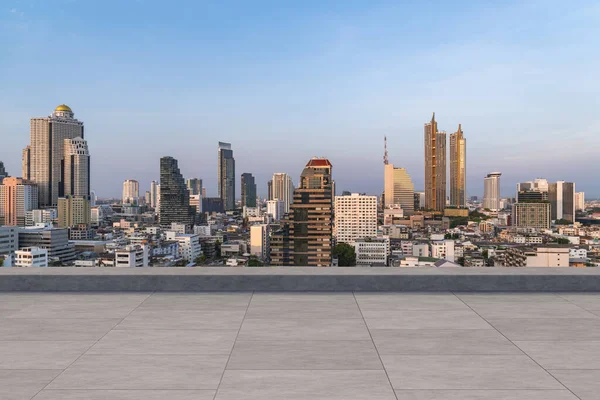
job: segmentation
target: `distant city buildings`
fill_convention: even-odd
[[[487,175],[484,179],[484,189],[483,208],[488,209],[492,211],[498,211],[501,209],[500,204],[501,199],[500,188],[500,180],[501,172],[492,172]]]
[[[235,208],[235,162],[230,143],[219,142],[218,149],[218,190],[219,196],[222,200],[225,211],[234,210]]]
[[[415,208],[414,186],[412,181],[405,168],[395,168],[393,164],[388,164],[384,166],[384,206],[388,207],[394,205],[400,205],[406,214],[412,214]]]
[[[12,177],[8,177],[3,179],[0,185],[0,225],[17,226],[25,226],[26,216],[28,212],[38,208],[38,185],[30,181],[20,178]]]
[[[430,122],[425,124],[424,130],[425,152],[425,209],[439,211],[443,211],[446,205],[446,179],[447,174],[446,169],[446,131],[438,131],[437,124],[434,113]]]
[[[243,173],[241,176],[241,203],[242,207],[256,207],[257,205],[256,198],[257,200],[257,193],[255,180],[254,176],[250,173]]]
[[[275,173],[273,176],[271,181],[272,193],[270,200],[282,200],[284,203],[284,213],[288,213],[293,200],[294,186],[291,177],[286,173]]]
[[[124,181],[123,185],[122,198],[122,202],[125,206],[125,204],[133,204],[137,205],[139,200],[139,181],[129,179]]]
[[[178,162],[172,157],[162,157],[160,160],[160,212],[159,217],[160,225],[164,227],[170,227],[173,222],[180,223],[192,227],[195,219],[195,212],[194,208],[190,206],[190,198],[186,183],[178,167]]]
[[[190,194],[191,195],[201,195],[202,193],[203,186],[202,181],[202,179],[196,178],[191,178],[186,181],[187,187]]]
[[[455,207],[462,208],[466,207],[466,142],[460,123],[456,132],[450,135],[450,205]]]
[[[373,196],[361,195],[357,193],[341,196],[335,196],[335,203],[334,214],[335,218],[334,229],[334,233],[337,243],[347,243],[353,246],[357,239],[368,238],[373,238],[377,236],[377,197]]]

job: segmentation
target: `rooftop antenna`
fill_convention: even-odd
[[[388,160],[387,141],[387,137],[385,136],[384,136],[384,158],[383,156],[384,165],[388,165],[389,161]]]

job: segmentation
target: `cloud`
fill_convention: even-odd
[[[15,13],[18,11],[14,8],[13,7],[10,11],[10,13]]]

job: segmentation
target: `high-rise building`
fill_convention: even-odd
[[[455,207],[464,208],[466,205],[466,140],[464,137],[460,123],[456,132],[450,135],[450,205]]]
[[[290,210],[290,205],[292,204],[294,191],[294,186],[291,177],[286,173],[275,173],[272,178],[272,200],[284,200],[284,213],[288,213]]]
[[[202,183],[202,179],[196,178],[191,178],[187,180],[187,187],[190,193],[190,195],[201,195],[203,187]]]
[[[414,186],[412,181],[405,168],[395,168],[393,164],[388,164],[384,166],[384,206],[387,207],[393,205],[400,205],[403,210],[406,214],[410,214],[414,212],[415,199],[414,194]]]
[[[576,211],[579,210],[585,210],[585,193],[583,192],[576,192],[575,195],[575,202],[576,206],[575,207]]]
[[[34,183],[20,178],[12,177],[8,177],[3,179],[0,185],[0,225],[17,226],[25,226],[27,212],[38,208],[38,193],[39,187]]]
[[[308,162],[301,175],[299,187],[293,191],[293,201],[290,207],[289,219],[284,221],[282,229],[272,237],[271,264],[276,265],[319,266],[330,266],[332,261],[333,184],[331,163],[326,158],[313,158]]]
[[[202,189],[202,198],[206,198],[207,196],[206,189],[204,186]]]
[[[64,196],[65,181],[62,168],[65,161],[65,139],[84,138],[84,123],[74,118],[74,114],[70,107],[63,104],[57,107],[50,117],[34,118],[30,119],[30,145],[24,149],[22,162],[23,170],[23,178],[30,180],[37,184],[39,188],[39,201],[41,207],[56,207],[59,197]]]
[[[563,219],[571,222],[575,222],[575,184],[571,182],[558,181],[558,182],[548,184],[548,199],[551,205],[551,220],[558,220]]]
[[[129,179],[125,180],[123,184],[122,201],[123,204],[137,204],[139,200],[139,185],[138,181]]]
[[[544,201],[548,201],[548,192],[543,192],[536,190],[522,190],[518,191],[516,201],[519,202]]]
[[[550,202],[520,202],[512,204],[512,225],[518,227],[540,229],[550,229]]]
[[[444,210],[446,203],[446,131],[438,131],[435,119],[435,114],[434,112],[431,121],[424,126],[425,156],[425,209],[440,211]]]
[[[160,160],[160,213],[159,217],[160,225],[164,227],[170,228],[173,222],[184,224],[189,227],[194,224],[195,214],[195,208],[190,206],[190,196],[184,179],[179,169],[177,160],[171,157],[162,157]]]
[[[226,211],[235,209],[235,162],[230,143],[219,142],[218,149],[218,188],[219,196],[223,201],[224,207]]]
[[[542,193],[542,197],[546,200],[548,199],[548,191],[549,185],[547,180],[543,178],[537,178],[533,181],[517,183],[516,193],[517,191],[517,199],[520,192],[535,192]],[[532,196],[538,196],[533,194]]]
[[[267,200],[273,200],[273,181],[271,180],[270,179],[267,183]]]
[[[256,188],[255,179],[251,173],[243,173],[241,176],[241,201],[242,207],[256,207]]]
[[[373,196],[361,195],[357,193],[353,193],[349,195],[339,196],[335,196],[334,222],[334,234],[337,243],[343,242],[353,245],[357,239],[369,238],[373,238],[377,236],[377,197]]]
[[[284,201],[282,200],[268,200],[267,203],[267,209],[266,213],[271,215],[272,218],[277,221],[281,219],[284,216],[285,212],[285,208]]]
[[[156,209],[157,208],[158,196],[158,183],[154,180],[153,180],[150,185],[150,205],[151,207]]]
[[[87,141],[80,137],[64,139],[64,162],[62,166],[63,188],[63,196],[69,196],[84,197],[89,200],[91,195],[90,182],[90,156],[88,148]]]
[[[8,174],[2,161],[0,161],[0,182],[1,184],[2,179],[8,176]]]
[[[58,228],[65,228],[78,227],[82,225],[89,227],[91,222],[91,213],[90,202],[86,197],[80,196],[66,196],[58,199]]]
[[[250,254],[251,254],[261,259],[266,261],[268,257],[270,252],[269,239],[269,225],[265,224],[259,224],[250,226]]]
[[[484,179],[484,189],[483,208],[486,208],[492,211],[500,211],[500,180],[501,172],[492,172],[487,175]]]

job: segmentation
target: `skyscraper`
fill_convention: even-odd
[[[21,226],[25,226],[25,218],[27,212],[38,208],[38,193],[39,187],[34,183],[21,178],[11,177],[5,177],[0,185],[0,225]]]
[[[290,210],[290,205],[292,204],[294,191],[294,186],[291,177],[286,173],[275,173],[272,178],[272,200],[284,200],[284,213],[288,213]]]
[[[492,211],[500,211],[500,180],[501,172],[493,172],[484,177],[484,192],[483,207],[491,210]]]
[[[160,212],[159,217],[160,225],[169,229],[174,221],[188,226],[193,225],[195,216],[195,208],[190,206],[190,196],[184,179],[179,169],[177,160],[171,157],[162,157],[160,160]]]
[[[575,207],[576,211],[581,210],[585,210],[585,193],[583,192],[576,192],[575,195]]]
[[[8,176],[8,174],[6,170],[2,161],[0,161],[0,183],[2,183],[1,180],[6,177]]]
[[[273,265],[320,266],[330,266],[332,259],[333,186],[331,162],[324,158],[313,158],[308,162],[301,175],[299,187],[294,190],[292,203],[288,220],[284,221],[282,229],[273,236],[271,256]]]
[[[219,196],[223,201],[224,207],[226,211],[235,209],[235,161],[233,157],[233,153],[230,143],[219,142],[218,149],[218,190]]]
[[[571,222],[575,222],[575,207],[576,203],[575,198],[575,184],[571,182],[558,181],[558,182],[548,184],[548,197],[551,207],[551,220],[558,220],[563,219]]]
[[[157,208],[158,198],[158,185],[157,183],[154,179],[151,183],[150,188],[150,205],[151,207],[156,209]]]
[[[139,199],[139,185],[138,181],[129,179],[125,180],[123,184],[122,201],[123,204],[137,204]]]
[[[257,207],[256,198],[256,188],[255,179],[251,173],[243,173],[241,176],[241,197],[242,207]]]
[[[202,179],[195,178],[191,178],[187,180],[187,187],[190,193],[190,195],[201,195],[203,187],[202,183]]]
[[[90,156],[88,148],[87,141],[80,137],[64,140],[64,163],[62,164],[63,190],[64,196],[68,196],[85,197],[89,202],[91,193],[90,186]]]
[[[58,199],[58,228],[69,228],[81,225],[89,227],[91,220],[91,214],[90,203],[87,197],[80,196],[66,196]]]
[[[337,243],[343,242],[354,245],[355,241],[360,239],[377,237],[377,196],[372,196],[362,195],[354,193],[349,195],[335,196],[335,219],[334,230]]]
[[[273,181],[271,180],[269,180],[267,184],[267,201],[273,200]]]
[[[438,131],[435,119],[435,113],[433,113],[431,121],[424,126],[425,158],[425,208],[440,211],[444,211],[446,200],[446,132],[442,131]]]
[[[395,168],[393,164],[386,164],[384,167],[384,206],[387,207],[393,205],[400,205],[406,214],[410,214],[414,212],[414,186],[412,181],[405,168]]]
[[[466,140],[464,137],[460,123],[456,132],[450,135],[450,205],[461,208],[466,207]]]
[[[65,139],[84,138],[84,123],[74,118],[74,114],[70,107],[63,104],[57,107],[50,117],[34,118],[30,119],[30,145],[23,150],[23,158],[22,162],[24,179],[31,180],[39,186],[39,201],[41,207],[53,207],[57,206],[58,197],[64,196],[64,180],[62,167],[65,160]]]

